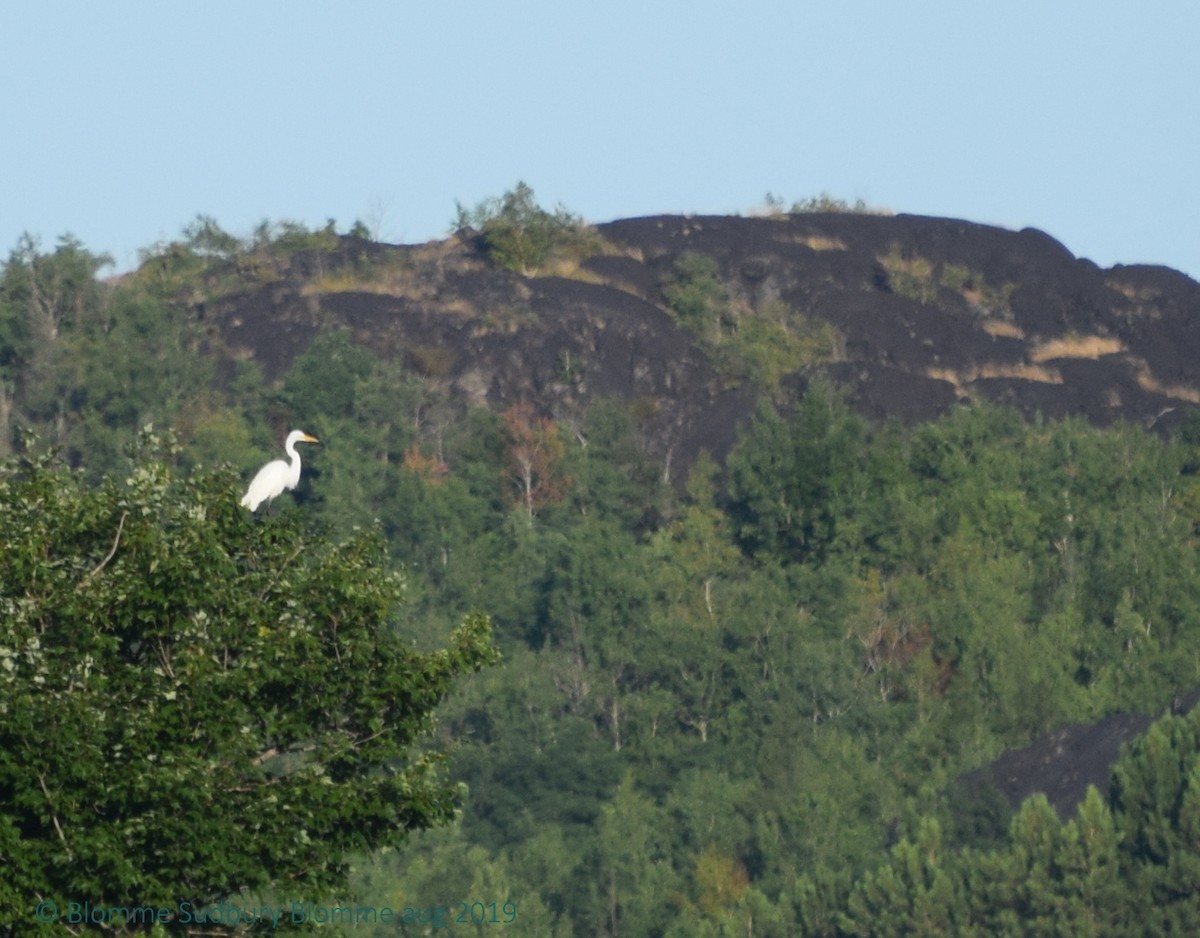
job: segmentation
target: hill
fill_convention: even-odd
[[[282,374],[318,331],[344,325],[362,345],[390,355],[473,403],[502,408],[518,400],[531,401],[547,414],[570,414],[596,398],[614,394],[642,402],[646,434],[665,464],[690,465],[700,448],[723,457],[759,391],[785,398],[822,372],[847,388],[857,409],[874,419],[929,420],[960,402],[984,399],[1014,406],[1027,416],[1082,416],[1099,425],[1119,420],[1160,428],[1176,426],[1200,399],[1200,333],[1192,320],[1200,306],[1200,284],[1167,268],[1130,265],[1103,270],[1035,229],[1014,232],[958,220],[845,212],[756,217],[653,217],[596,225],[593,240],[525,275],[494,264],[481,234],[467,229],[443,243],[392,247],[343,236],[334,251],[301,253],[260,286],[261,270],[242,264],[246,287],[227,294],[209,311],[231,353],[260,361],[269,380]],[[721,312],[679,312],[678,305],[720,300]],[[699,273],[686,265],[697,257],[709,262]]]

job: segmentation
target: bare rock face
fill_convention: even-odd
[[[618,221],[595,227],[603,248],[548,275],[523,276],[494,266],[470,232],[428,245],[388,246],[343,237],[340,251],[296,258],[277,280],[226,296],[212,313],[229,353],[255,358],[270,380],[281,375],[320,330],[342,327],[382,355],[394,357],[473,404],[501,408],[522,400],[558,418],[580,413],[594,399],[615,396],[633,403],[642,417],[644,437],[672,477],[681,480],[700,449],[723,459],[761,390],[723,370],[711,344],[677,322],[664,291],[682,257],[700,254],[715,263],[733,320],[779,311],[833,327],[840,339],[838,353],[781,379],[778,400],[821,373],[847,388],[851,401],[871,419],[927,420],[965,400],[987,399],[1010,404],[1028,415],[1079,416],[1100,424],[1124,420],[1164,429],[1176,425],[1200,400],[1200,285],[1174,270],[1144,266],[1101,269],[1037,230],[1010,231],[951,219],[842,213],[808,213],[765,218],[665,216]]]
[[[992,830],[979,832],[996,836],[1007,830],[1008,811],[1016,811],[1025,800],[1035,794],[1042,793],[1064,822],[1072,818],[1085,798],[1089,785],[1105,796],[1110,790],[1113,769],[1127,745],[1142,735],[1157,717],[1141,713],[1116,713],[1090,724],[1069,724],[1042,735],[1025,747],[1008,751],[992,762],[957,778],[949,794],[960,815],[982,820],[980,827],[993,826]],[[1200,688],[1176,698],[1167,712],[1175,716],[1187,715],[1200,701]]]
[[[1091,785],[1106,795],[1109,787],[1111,771],[1124,745],[1141,735],[1154,719],[1141,713],[1112,714],[1095,724],[1063,726],[1037,739],[1027,747],[1008,751],[992,763],[961,778],[959,784],[969,789],[990,789],[1000,794],[1014,811],[1026,798],[1041,792],[1064,821],[1072,817]]]

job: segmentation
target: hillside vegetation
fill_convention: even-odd
[[[513,935],[628,935],[1175,934],[1200,927],[1194,887],[1200,787],[1200,716],[1160,721],[1065,819],[1039,797],[1014,812],[998,794],[955,781],[1057,727],[1129,712],[1158,715],[1200,682],[1200,449],[1192,402],[1200,377],[1183,357],[1197,284],[1161,269],[1096,270],[1040,234],[841,210],[761,218],[636,220],[592,227],[521,190],[458,215],[462,228],[449,241],[401,248],[283,223],[238,240],[203,217],[119,280],[102,280],[105,260],[74,240],[17,246],[0,277],[0,445],[18,461],[52,448],[93,487],[130,472],[128,449],[145,423],[172,427],[181,441],[175,471],[252,472],[299,426],[323,441],[305,452],[305,479],[261,525],[321,526],[340,537],[373,527],[407,583],[401,638],[425,653],[447,644],[448,624],[480,611],[490,615],[504,664],[462,677],[440,711],[437,737],[466,793],[454,822],[356,862],[353,882],[363,903],[400,909],[516,906]]]

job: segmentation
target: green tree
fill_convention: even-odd
[[[679,323],[694,332],[702,339],[711,343],[720,339],[723,326],[723,317],[732,315],[729,293],[720,278],[720,269],[716,261],[705,255],[686,251],[679,256],[670,275],[663,285],[663,292],[670,310]]]
[[[846,934],[858,936],[950,936],[961,935],[965,906],[952,858],[943,856],[940,830],[935,820],[924,820],[914,841],[904,840],[891,850],[889,863],[878,871],[865,877],[849,898]]]
[[[45,389],[60,432],[65,421],[66,380],[63,373],[73,370],[65,361],[59,332],[69,332],[78,337],[86,324],[95,321],[104,310],[109,292],[97,279],[98,272],[113,262],[109,256],[88,251],[74,236],[63,236],[52,254],[42,251],[39,240],[26,233],[12,251],[0,274],[0,457],[9,454],[14,418],[22,415],[32,387]]]
[[[596,892],[597,932],[602,935],[650,935],[659,932],[669,919],[669,897],[681,887],[680,879],[672,869],[667,856],[664,811],[637,790],[631,777],[627,776],[603,808],[597,825],[598,877],[593,886]]]
[[[350,417],[354,412],[357,391],[362,381],[372,373],[375,362],[371,352],[352,341],[348,330],[338,330],[320,334],[295,361],[283,381],[282,396],[296,415],[305,420]]]
[[[727,517],[715,506],[717,467],[703,451],[689,474],[687,485],[688,500],[678,517],[657,532],[654,538],[656,583],[666,608],[691,625],[716,622],[721,581],[734,578],[739,571],[741,556],[735,544]]]
[[[236,237],[222,229],[214,217],[199,213],[192,222],[184,228],[183,233],[187,244],[194,253],[202,257],[209,257],[228,261],[245,248],[242,242]]]
[[[839,529],[854,521],[855,510],[863,499],[864,427],[830,386],[813,384],[793,412],[782,417],[766,404],[760,407],[750,431],[729,459],[731,510],[743,542],[751,551],[764,552],[791,560],[819,559],[840,540]]]
[[[96,277],[99,271],[113,263],[109,255],[92,253],[74,236],[64,235],[52,253],[44,253],[37,238],[26,234],[10,254],[0,281],[0,293],[6,305],[16,306],[27,319],[29,334],[34,341],[53,342],[65,326],[81,328],[85,320],[101,308],[105,292]]]
[[[1128,905],[1121,876],[1119,847],[1120,839],[1110,807],[1094,786],[1089,786],[1084,802],[1080,805],[1076,817],[1065,826],[1056,862],[1063,885],[1062,917],[1071,922],[1075,934],[1091,936],[1111,935],[1113,927]]]
[[[73,409],[70,433],[62,441],[68,448],[68,454],[83,463],[82,454],[87,453],[86,465],[93,480],[106,471],[120,471],[124,450],[134,442],[137,426],[174,424],[181,411],[205,397],[213,378],[214,360],[199,353],[200,337],[182,309],[133,286],[114,293],[107,304],[103,323],[95,323],[80,337],[71,336],[69,352],[60,357],[61,380],[70,381],[67,393]],[[47,396],[44,390],[40,412],[47,417],[57,402]]]
[[[486,616],[468,617],[449,637],[448,646],[428,654],[414,652],[397,618],[405,580],[388,569],[380,540],[367,532],[340,544],[302,526],[300,512],[259,522],[237,507],[238,483],[227,471],[177,477],[149,434],[129,476],[93,488],[46,456],[3,468],[0,479],[0,760],[0,925],[18,934],[40,932],[30,913],[37,899],[176,908],[182,900],[206,904],[241,891],[280,889],[297,898],[318,898],[345,887],[350,853],[395,845],[412,831],[443,823],[454,815],[457,794],[438,768],[444,757],[426,743],[435,709],[458,677],[497,660]]]
[[[457,204],[456,229],[473,228],[479,230],[487,253],[499,266],[528,276],[547,262],[556,248],[577,244],[586,245],[589,241],[584,232],[582,221],[560,205],[551,213],[538,204],[533,190],[523,181],[500,197],[483,201],[472,210]]]
[[[1200,840],[1200,710],[1184,718],[1166,718],[1153,725],[1114,770],[1112,799],[1117,825],[1123,837],[1122,847],[1131,863],[1130,873],[1138,898],[1145,903],[1143,914],[1149,927],[1145,934],[1173,934],[1194,932],[1200,919],[1200,898],[1195,885],[1200,881],[1200,856],[1196,853]],[[1183,931],[1173,929],[1182,925]]]
[[[368,936],[402,935],[425,936],[460,926],[474,914],[476,925],[495,925],[531,938],[567,938],[563,931],[555,927],[554,916],[546,907],[539,890],[539,883],[517,864],[482,847],[465,842],[458,826],[422,832],[398,851],[374,857],[357,867],[354,881],[366,904],[393,908],[400,922],[379,923],[361,932]]]

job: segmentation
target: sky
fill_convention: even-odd
[[[241,237],[265,219],[347,230],[359,219],[382,240],[412,244],[446,236],[459,202],[469,207],[526,182],[547,209],[560,205],[591,222],[664,213],[750,214],[771,194],[788,204],[823,193],[890,211],[954,217],[1010,228],[1036,227],[1101,265],[1161,263],[1200,279],[1200,4],[1192,0],[838,1],[508,0],[251,0],[172,3],[161,0],[45,0],[4,6],[0,18],[0,259],[29,231],[49,250],[67,232],[123,270],[136,266],[139,251],[175,237],[200,213]]]

